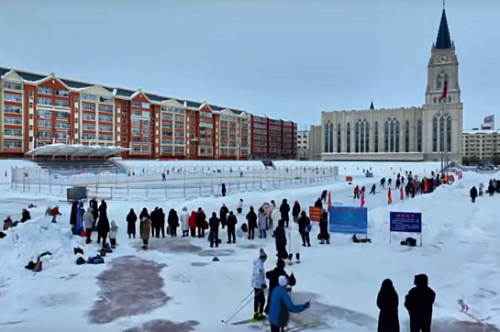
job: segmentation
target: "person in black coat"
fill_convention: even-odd
[[[286,199],[283,199],[281,206],[280,205],[281,220],[283,220],[285,224],[285,227],[288,227],[289,223],[289,217],[290,207],[288,204]]]
[[[20,222],[23,223],[31,219],[30,212],[28,210],[24,209],[22,211],[22,216]]]
[[[172,237],[177,237],[177,228],[179,225],[179,219],[177,213],[174,209],[171,209],[169,212],[168,220],[167,220],[170,231],[171,238]]]
[[[301,207],[297,200],[296,202],[295,200],[292,210],[292,213],[293,221],[297,223],[298,221],[299,216],[301,211]],[[288,227],[288,224],[287,225]]]
[[[70,223],[72,231],[76,226],[77,222],[77,221],[78,201],[74,201],[72,204],[70,215]],[[21,222],[23,222],[22,220]]]
[[[475,203],[475,201],[478,195],[478,192],[475,186],[473,186],[470,191],[470,195],[472,203]]]
[[[96,224],[98,234],[98,238],[97,243],[100,243],[100,239],[104,240],[103,241],[102,245],[105,246],[107,236],[110,230],[110,226],[107,214],[107,205],[106,203],[103,199],[100,206],[99,207],[99,217],[97,225]]]
[[[303,246],[307,246],[309,247],[311,246],[310,241],[310,237],[309,235],[311,224],[309,217],[308,218],[305,212],[306,211],[302,211],[300,217],[298,221],[299,231],[301,235],[303,243]]]
[[[165,238],[165,214],[162,208],[159,208],[157,214],[157,222],[156,237],[159,238],[161,232],[162,237]]]
[[[215,243],[215,247],[218,247],[219,241],[218,232],[219,230],[220,220],[217,216],[216,212],[212,212],[212,216],[209,220],[210,234],[210,247],[213,247]]]
[[[132,209],[131,208],[126,218],[127,224],[127,233],[129,237],[129,239],[133,237],[135,240],[136,230],[137,215],[136,215],[134,210]]]
[[[279,220],[278,225],[274,231],[276,248],[277,252],[277,257],[284,260],[288,258],[288,254],[286,250],[287,241],[286,237],[285,228],[285,223],[283,220]]]
[[[268,294],[272,294],[273,289],[278,286],[279,282],[279,277],[283,275],[288,278],[288,284],[291,288],[296,285],[296,279],[293,273],[289,276],[286,272],[284,268],[285,268],[285,263],[282,259],[278,258],[276,266],[273,270],[268,271],[265,275],[269,282],[269,287]],[[269,313],[271,296],[268,296],[265,311],[268,315]]]
[[[89,203],[89,205],[92,209],[92,213],[94,221],[93,228],[95,231],[96,229],[96,223],[98,219],[99,215],[98,204],[97,200],[94,197]]]
[[[235,243],[236,243],[236,229],[237,219],[235,215],[234,216],[233,211],[230,211],[227,220],[227,224],[228,244]],[[232,238],[232,243],[231,241]]]
[[[223,204],[220,210],[219,214],[222,227],[223,229],[226,225],[227,219],[227,215],[229,211],[225,204]]]
[[[322,199],[320,198],[318,198],[315,203],[314,206],[315,207],[319,208],[323,208]]]
[[[200,206],[197,211],[195,217],[196,225],[198,232],[197,231],[199,239],[204,237],[204,225],[206,218],[206,216]]]
[[[159,230],[158,225],[159,220],[158,219],[158,207],[155,207],[153,211],[152,211],[150,215],[151,225],[151,235],[152,237],[156,237],[157,235],[157,231]],[[159,234],[158,235],[159,237]]]
[[[410,332],[430,332],[432,319],[433,306],[435,299],[435,293],[428,285],[428,278],[426,274],[415,275],[414,284],[416,286],[411,289],[405,299],[405,306],[409,312],[410,320]]]
[[[318,238],[320,240],[320,244],[330,244],[329,238],[328,227],[328,213],[324,209],[321,214],[319,224],[320,232]]]
[[[221,192],[223,197],[225,197],[226,193],[226,187],[224,183],[222,183],[221,188]]]
[[[321,196],[321,201],[326,202],[327,200],[327,196],[328,192],[327,190],[323,190]]]
[[[392,281],[389,279],[385,279],[383,282],[380,290],[377,297],[377,306],[380,310],[378,324],[378,332],[399,332],[400,330],[398,312],[398,306],[399,302],[398,295],[394,288]]]
[[[250,206],[250,210],[246,216],[246,217],[248,224],[248,239],[254,239],[255,232],[255,228],[257,228],[257,215],[256,215],[252,206]]]

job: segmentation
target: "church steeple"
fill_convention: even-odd
[[[435,45],[435,49],[449,49],[452,47],[452,43],[448,26],[446,14],[444,6],[445,6],[444,1],[443,2],[443,9],[438,33],[437,38]]]

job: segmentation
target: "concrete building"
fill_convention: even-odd
[[[322,150],[322,129],[321,125],[312,125],[310,126],[309,137],[309,144],[308,148],[309,152],[309,159],[312,160],[321,160]]]
[[[494,121],[494,115],[488,115],[490,116],[486,116],[483,120],[483,122],[481,125],[481,130],[495,130]]]
[[[491,160],[500,156],[500,130],[474,130],[470,131],[464,131],[462,135],[462,151],[464,160]]]
[[[255,116],[242,110],[144,92],[140,89],[134,90],[106,86],[57,77],[53,74],[47,75],[0,67],[0,157],[22,157],[29,149],[54,143],[113,145],[131,149],[121,157],[140,158],[190,159],[294,159],[296,155],[296,136],[297,124],[292,122]]]
[[[333,111],[322,112],[321,118],[322,134],[322,160],[365,160],[380,161],[384,160],[419,161],[439,161],[445,153],[448,160],[461,161],[463,110],[458,75],[459,65],[454,43],[451,39],[445,10],[443,9],[436,42],[432,46],[427,69],[427,86],[425,92],[425,103],[421,106],[390,109],[382,108],[377,110],[373,105],[367,110]]]
[[[310,159],[309,144],[309,136],[310,132],[307,130],[301,130],[297,131],[297,159],[302,160],[306,160]]]

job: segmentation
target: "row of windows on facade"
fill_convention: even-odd
[[[107,103],[111,104],[114,103],[114,99],[110,97],[105,97],[92,94],[81,94],[81,100],[103,103]],[[184,113],[184,109],[172,106],[163,105],[160,110],[167,112],[180,113]],[[16,102],[22,102],[22,95],[6,93],[4,95],[5,100]],[[14,90],[22,90],[22,85],[20,84],[8,82],[4,82],[4,88]],[[151,104],[147,102],[132,101],[131,104],[134,107],[138,107],[146,109],[151,109]],[[53,89],[46,87],[37,87],[37,93],[45,95],[53,95]],[[68,97],[70,92],[66,90],[55,90],[55,96]],[[52,100],[47,98],[38,98],[38,104],[52,105]],[[222,114],[219,118],[230,121],[236,121],[237,117],[235,116]],[[56,100],[56,106],[65,107],[69,107],[69,102],[62,100]],[[204,117],[212,117],[212,113],[208,112],[200,112],[200,115]],[[112,106],[106,105],[102,105],[103,109],[112,110]],[[240,118],[240,122],[248,122],[248,118]],[[95,104],[83,104],[87,107],[95,107]],[[270,122],[279,124],[280,120],[270,120]],[[91,110],[93,109],[89,108],[87,109]],[[61,102],[61,104],[57,103]],[[145,115],[139,114],[143,116]]]
[[[433,152],[442,152],[446,151],[451,152],[452,144],[452,122],[451,117],[446,118],[440,117],[439,121],[436,116],[433,120]],[[385,121],[384,128],[384,152],[402,152],[400,149],[400,124],[398,120]],[[354,137],[355,141],[354,152],[359,153],[370,152],[370,136],[369,123],[365,121],[364,122],[358,121],[354,127]],[[331,123],[325,125],[325,139],[324,152],[329,153],[333,153],[333,139],[334,135],[333,124]],[[422,121],[418,119],[416,134],[416,152],[422,152]],[[404,152],[410,152],[410,122],[407,120],[404,127]],[[346,146],[346,153],[351,153],[351,125],[347,122],[347,127],[345,132]],[[379,153],[379,125],[377,120],[374,125],[374,152]],[[337,126],[337,142],[336,152],[341,154],[342,150],[341,144],[342,142],[342,130],[340,122]]]

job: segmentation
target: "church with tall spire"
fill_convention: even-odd
[[[458,73],[459,66],[454,43],[451,37],[444,3],[436,39],[432,45],[427,70],[427,84],[425,92],[425,102],[422,106],[395,108],[376,108],[372,100],[368,109],[344,111],[324,111],[321,115],[322,139],[321,137],[322,160],[329,161],[437,161],[445,159],[452,161],[461,161],[461,145],[463,121],[463,109]]]

